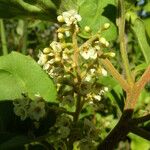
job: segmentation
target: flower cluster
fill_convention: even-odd
[[[101,101],[101,97],[107,90],[103,90],[106,89],[98,82],[99,76],[107,76],[107,71],[102,67],[100,59],[103,57],[114,57],[116,53],[110,52],[103,53],[103,49],[109,49],[109,42],[103,37],[99,33],[91,38],[94,40],[89,39],[84,43],[77,43],[77,36],[80,31],[80,27],[78,26],[78,22],[81,21],[81,16],[74,10],[69,10],[71,11],[64,12],[56,18],[57,20],[63,24],[58,28],[57,33],[57,41],[52,41],[49,47],[45,48],[42,52],[39,52],[39,58],[38,62],[43,68],[50,76],[55,82],[57,86],[58,96],[61,101],[72,105],[77,94],[78,95],[82,96],[85,100],[89,102],[95,100]],[[109,28],[110,24],[107,23],[102,27],[105,31]],[[86,26],[85,28],[88,33],[90,31],[90,27]]]
[[[38,121],[45,116],[46,113],[45,108],[45,104],[40,97],[39,97],[33,101],[33,100],[30,99],[26,96],[21,99],[17,99],[13,102],[14,106],[14,110],[15,114],[21,118],[21,120],[25,120],[26,118],[30,118],[30,119]]]
[[[71,11],[63,12],[61,16],[60,14],[57,18],[58,21],[61,22],[65,22],[67,26],[69,26],[73,24],[78,24],[76,23],[82,20],[80,19],[82,19],[80,15],[78,14],[77,13],[75,10],[69,10]]]

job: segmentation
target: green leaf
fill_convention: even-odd
[[[87,39],[90,35],[85,32],[84,29],[85,26],[89,26],[91,29],[93,34],[97,33],[100,28],[101,27],[105,24],[103,23],[110,23],[111,25],[109,29],[103,32],[102,36],[106,38],[108,40],[115,40],[117,35],[117,30],[115,25],[116,13],[115,0],[99,0],[101,1],[95,0],[79,0],[78,4],[79,8],[79,14],[81,15],[82,19],[82,21],[78,24],[80,24],[82,33],[81,34],[82,37],[87,37]]]
[[[110,29],[109,29],[103,33],[101,35],[108,39],[106,40],[115,40],[117,36],[117,30],[115,25],[116,13],[115,0],[99,0],[101,1],[95,0],[63,0],[61,3],[60,7],[58,12],[60,13],[73,9],[78,11],[82,18],[82,20],[79,24],[81,28],[81,32],[80,36],[84,38],[88,38],[92,35],[85,32],[84,29],[85,26],[89,26],[91,29],[93,34],[97,33],[100,28],[101,27],[105,24],[103,23],[110,23],[111,25]]]
[[[148,1],[147,4],[143,7],[144,11],[149,12],[150,12],[150,3]]]
[[[144,63],[143,63],[139,65],[134,68],[134,74],[136,75],[140,72],[141,74],[141,71],[145,70],[148,66],[148,64]]]
[[[149,38],[150,38],[150,26],[149,28],[150,22],[150,18],[145,19],[144,20],[143,19],[144,23],[146,30],[147,33]]]
[[[35,94],[39,94],[47,101],[55,101],[56,97],[56,90],[54,85],[50,78],[48,76],[42,69],[31,57],[22,55],[22,54],[16,52],[12,52],[12,53],[6,56],[4,56],[0,57],[0,100],[10,99],[10,100],[14,99],[19,98],[21,97],[21,93],[28,93],[28,95],[32,98],[33,98]]]
[[[0,0],[0,18],[8,18],[21,17],[25,18],[24,17],[40,19],[44,20],[55,21],[56,19],[56,7],[54,3],[50,0],[17,0]]]
[[[138,18],[139,19],[136,19],[133,26],[132,27],[133,30],[135,34],[139,44],[141,50],[144,56],[146,63],[149,64],[150,62],[150,47],[147,41],[146,35],[145,28],[143,21]]]
[[[65,11],[72,10],[70,9],[78,10],[78,0],[62,0],[59,8],[58,13],[60,14]],[[79,1],[80,1],[81,0],[79,0]]]
[[[138,0],[125,0],[125,9],[127,10],[131,10],[135,9],[135,5],[137,1]]]
[[[131,139],[131,150],[149,150],[150,149],[150,145],[149,141],[142,138],[133,134],[129,134],[129,136]]]

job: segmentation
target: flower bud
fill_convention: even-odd
[[[84,28],[85,32],[90,32],[91,30],[89,26],[85,26]]]
[[[57,18],[58,22],[64,22],[64,19],[62,15],[59,15]]]
[[[109,56],[114,57],[115,57],[116,54],[114,52],[110,52],[109,55]]]
[[[47,54],[51,52],[51,50],[48,46],[47,48],[44,48],[43,51],[44,54]]]
[[[103,27],[105,28],[103,29],[108,29],[110,27],[110,23],[105,23]]]
[[[65,36],[61,33],[58,33],[58,37],[59,39],[63,39],[64,37]]]

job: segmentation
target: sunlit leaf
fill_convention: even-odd
[[[19,98],[21,97],[21,93],[27,93],[32,97],[36,94],[40,94],[45,100],[50,101],[55,101],[56,95],[56,90],[54,85],[50,78],[48,76],[42,69],[31,57],[22,55],[22,54],[16,52],[12,52],[12,53],[6,56],[4,56],[0,57],[0,100],[11,99]]]
[[[79,13],[82,17],[84,19],[80,22],[81,30],[83,31],[81,35],[84,37],[87,37],[91,35],[84,32],[84,28],[85,26],[89,26],[90,27],[93,34],[97,32],[104,24],[105,23],[110,23],[111,26],[110,27],[107,31],[103,32],[102,35],[103,36],[108,40],[112,40],[116,39],[117,33],[115,25],[116,13],[116,11],[115,0],[99,0],[101,1],[93,0],[80,0],[79,7]]]
[[[129,135],[132,140],[131,141],[131,150],[149,150],[150,149],[150,145],[149,141],[142,138],[133,134],[131,134]]]

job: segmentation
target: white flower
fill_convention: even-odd
[[[94,48],[91,48],[85,51],[80,52],[81,56],[85,59],[88,60],[89,58],[92,59],[96,59],[97,58],[97,54]]]
[[[107,71],[103,68],[102,67],[101,72],[103,76],[107,76]]]
[[[35,120],[38,121],[40,120],[40,118],[44,117],[46,113],[45,108],[45,103],[40,101],[34,100],[36,101],[32,101],[30,104],[29,113],[30,118]]]
[[[90,80],[91,82],[92,76],[93,75],[88,74],[87,75],[84,80],[85,81],[89,82]]]
[[[55,52],[61,52],[62,50],[61,43],[54,41],[50,44],[50,45],[54,51]]]
[[[69,59],[68,55],[64,52],[63,51],[62,57],[64,60],[68,60]]]
[[[38,55],[39,61],[38,59],[38,64],[43,65],[47,62],[47,55],[42,53],[41,50]]]
[[[64,21],[68,27],[69,26],[72,24],[75,24],[80,21],[82,20],[80,19],[82,19],[80,15],[78,14],[77,13],[75,10],[69,10],[71,11],[63,12],[62,14]]]
[[[91,68],[93,69],[90,69],[91,74],[93,75],[95,73],[96,69],[95,68]]]
[[[46,63],[45,65],[44,63],[43,70],[48,70],[50,68],[50,64],[49,63]]]
[[[101,96],[98,94],[99,95],[95,95],[94,98],[95,99],[99,101],[101,100]]]

